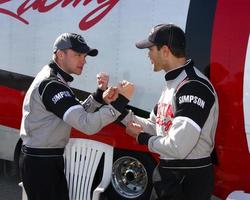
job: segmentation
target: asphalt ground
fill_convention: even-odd
[[[18,186],[18,184],[20,181],[19,177],[17,173],[17,169],[13,165],[13,163],[0,160],[0,200],[22,200],[22,190],[20,186]],[[212,196],[211,200],[218,200],[217,198],[213,197]],[[105,197],[102,199],[106,199]]]
[[[20,186],[18,186],[19,180],[18,175],[14,169],[12,170],[6,169],[7,166],[9,169],[9,165],[5,163],[5,165],[3,165],[3,161],[1,159],[0,161],[0,200],[21,200],[22,198],[22,190]]]
[[[4,174],[2,170],[0,173],[0,200],[21,200],[22,192],[21,188],[22,187],[18,186],[19,179],[17,175],[9,174]]]

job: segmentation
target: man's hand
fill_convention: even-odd
[[[98,73],[96,77],[97,77],[97,82],[98,88],[104,91],[108,88],[109,76],[107,73],[101,72],[99,73]]]
[[[129,82],[125,80],[123,80],[120,84],[119,82],[118,89],[120,94],[124,96],[128,99],[131,100],[132,96],[134,92],[134,87],[133,83]]]
[[[118,98],[118,93],[119,95],[118,90],[118,88],[116,87],[109,87],[108,89],[103,92],[103,99],[107,105],[108,104],[109,104],[114,101]]]
[[[129,122],[126,129],[126,133],[131,136],[137,139],[138,136],[143,130],[140,124],[134,123],[136,122],[130,121],[132,122]]]

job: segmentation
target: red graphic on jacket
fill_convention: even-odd
[[[156,123],[157,124],[162,127],[165,132],[165,135],[167,131],[168,131],[172,124],[172,120],[174,116],[172,108],[172,105],[163,103],[159,103],[158,106],[157,112]]]

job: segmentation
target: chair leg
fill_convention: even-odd
[[[22,188],[22,200],[28,200],[27,195],[26,193],[22,182],[21,181],[18,185]]]

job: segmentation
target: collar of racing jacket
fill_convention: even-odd
[[[193,67],[194,64],[192,60],[190,59],[188,60],[187,60],[186,64],[181,66],[166,73],[165,78],[166,81],[175,79],[183,70],[189,68],[189,67]]]
[[[48,63],[49,67],[51,67],[54,71],[55,69],[56,74],[59,73],[66,82],[71,82],[75,79],[73,77],[61,69],[57,64],[57,63],[54,62],[56,61],[51,60],[49,64]]]

